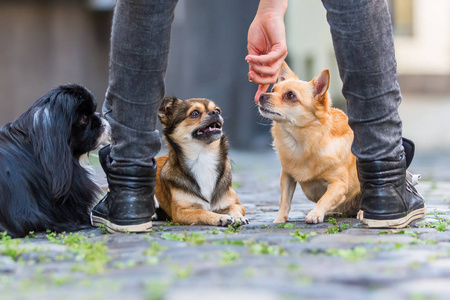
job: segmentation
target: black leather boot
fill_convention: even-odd
[[[406,152],[400,160],[396,161],[365,161],[357,160],[357,166],[358,176],[361,186],[361,208],[358,214],[358,218],[362,220],[364,226],[374,228],[404,228],[413,221],[422,218],[426,215],[426,208],[423,197],[419,194],[410,180],[407,180],[407,168],[412,160],[414,153],[414,145],[411,141],[404,139],[403,143]]]
[[[103,225],[109,233],[128,232],[148,232],[152,230],[152,217],[155,213],[154,200],[154,194],[156,174],[156,162],[153,167],[131,166],[112,166],[109,155],[110,151],[110,146],[106,146],[99,151],[99,157],[102,167],[106,174],[109,187],[109,191],[104,197],[93,209],[91,213],[91,224],[98,227]]]

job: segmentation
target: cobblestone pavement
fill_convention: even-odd
[[[61,235],[50,233],[30,234],[29,238],[11,240],[4,236],[0,244],[0,299],[216,299],[345,299],[448,299],[450,294],[450,216],[449,212],[450,198],[450,155],[431,154],[416,158],[411,170],[423,174],[418,189],[426,198],[428,209],[427,218],[415,223],[408,229],[399,231],[364,229],[356,219],[337,217],[319,225],[305,225],[304,216],[313,206],[297,188],[288,222],[281,227],[271,224],[278,209],[280,167],[276,156],[273,152],[253,153],[232,151],[231,156],[234,163],[233,183],[240,198],[246,208],[250,224],[237,228],[224,228],[204,226],[180,226],[166,222],[154,222],[154,232],[147,234],[103,234],[100,228]]]

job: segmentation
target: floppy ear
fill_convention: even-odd
[[[72,123],[72,116],[74,108],[74,102],[71,95],[64,94],[55,89],[39,100],[44,100],[41,106],[36,106],[34,112],[32,122],[32,132],[31,137],[36,158],[42,167],[46,178],[49,184],[50,195],[52,199],[66,198],[70,189],[72,180],[73,164],[73,159],[71,150],[69,145]]]
[[[160,120],[163,125],[167,125],[168,121],[172,116],[174,112],[174,107],[176,103],[181,101],[181,100],[175,97],[165,97],[162,102],[159,108],[158,112],[158,116]]]
[[[297,79],[297,77],[294,73],[289,67],[285,61],[283,61],[280,71],[279,77],[277,82],[281,82],[287,80],[285,79],[293,78]]]
[[[318,94],[319,95],[323,96],[327,92],[329,87],[330,77],[329,70],[327,69],[323,71],[312,80],[312,81],[314,85],[314,96],[315,98]]]

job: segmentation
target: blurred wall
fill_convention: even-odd
[[[101,106],[108,82],[108,62],[110,27],[114,0],[1,0],[0,8],[0,125],[14,120],[45,92],[57,85],[74,81],[86,86],[94,92]],[[173,26],[172,38],[167,75],[166,95],[185,99],[193,97],[205,97],[214,100],[223,110],[226,131],[233,147],[252,149],[266,149],[270,147],[270,121],[259,116],[252,100],[257,86],[247,81],[248,66],[245,62],[247,31],[257,9],[258,0],[179,0]],[[449,0],[435,0],[432,5],[427,0],[389,0],[390,4],[412,3],[411,31],[409,35],[397,35],[395,39],[401,86],[406,99],[401,106],[408,105],[411,92],[433,96],[438,92],[442,95],[439,101],[427,102],[440,108],[439,102],[450,100],[450,38],[450,19],[446,17],[450,11]],[[328,25],[321,1],[311,0],[291,1],[286,17],[287,38],[289,55],[288,62],[301,79],[309,80],[322,69],[329,68],[332,74],[331,90],[335,105],[342,106],[339,81]],[[411,123],[421,127],[411,131],[411,137],[415,136],[414,132],[426,127],[420,115],[414,115],[414,121],[404,123],[406,133]],[[399,20],[394,13],[394,26]],[[441,131],[449,126],[438,126]],[[437,145],[427,140],[426,145]],[[407,109],[409,115],[416,111]],[[440,130],[426,130],[434,133]]]
[[[450,95],[450,17],[450,1],[446,0],[435,0],[431,1],[423,0],[397,0],[398,9],[401,12],[406,11],[409,7],[411,16],[401,25],[410,27],[409,34],[397,34],[395,38],[396,48],[396,55],[398,64],[399,80],[402,90],[406,93],[420,93],[428,95]],[[397,22],[402,21],[402,14],[396,19],[396,10],[393,11],[394,23],[394,29]]]
[[[38,98],[56,85],[71,82],[83,84],[95,93],[100,108],[107,87],[109,42],[112,6],[107,11],[93,9],[93,3],[99,7],[106,1],[88,0],[18,0],[0,2],[0,77],[0,124],[14,120]],[[222,108],[225,121],[225,128],[232,146],[242,148],[270,148],[269,127],[257,123],[270,123],[259,116],[252,100],[257,86],[248,82],[247,76],[248,66],[244,59],[246,53],[247,31],[256,11],[259,0],[241,0],[179,0],[173,27],[169,66],[166,76],[167,83],[166,94],[184,99],[195,97],[203,97],[212,99]]]
[[[55,86],[66,83],[80,83],[92,90],[101,104],[107,85],[108,50],[111,13],[90,10],[84,1],[4,1],[0,2],[0,119],[2,125],[15,119],[42,95]]]

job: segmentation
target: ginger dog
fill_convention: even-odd
[[[328,94],[328,90],[330,78],[328,69],[322,72],[309,82],[305,82],[298,79],[285,62],[283,63],[278,81],[274,86],[271,93],[262,94],[259,99],[258,107],[261,115],[272,120],[273,124],[271,131],[274,140],[273,144],[278,153],[282,168],[280,183],[281,189],[281,198],[279,210],[273,223],[283,223],[287,221],[293,195],[298,181],[307,199],[317,203],[314,209],[309,212],[305,219],[306,223],[322,223],[327,212],[344,212],[348,215],[356,215],[360,205],[359,197],[360,189],[356,168],[356,158],[351,152],[351,146],[353,139],[353,132],[348,124],[348,118],[341,110],[331,107],[331,100]]]
[[[176,98],[165,98],[160,107],[158,115],[163,126],[165,138],[169,149],[169,155],[157,158],[157,171],[155,195],[160,208],[175,222],[189,225],[196,224],[201,224],[219,226],[227,226],[236,222],[243,224],[248,224],[248,220],[244,217],[245,210],[232,187],[231,164],[228,155],[228,145],[226,137],[222,132],[223,120],[220,109],[212,101],[205,99],[191,99],[183,101]]]

